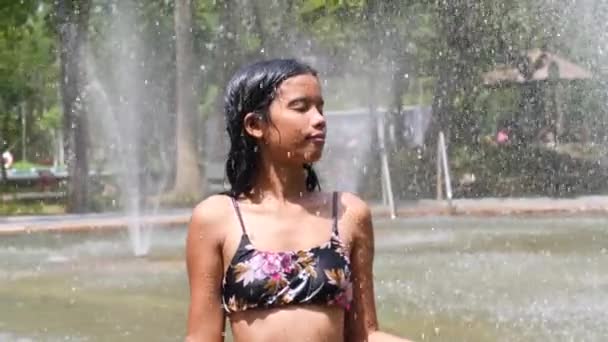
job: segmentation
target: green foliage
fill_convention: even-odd
[[[28,139],[31,143],[34,151],[41,149],[38,154],[42,156],[48,154],[49,141],[52,133],[50,129],[55,127],[44,126],[45,120],[38,122],[43,114],[57,103],[57,92],[56,85],[58,74],[57,66],[55,62],[55,41],[48,27],[46,20],[49,8],[34,1],[10,1],[11,5],[2,9],[0,20],[0,48],[0,95],[0,146],[4,148],[13,147],[15,156],[19,156],[22,146],[18,143],[22,128],[19,124],[20,116],[26,114],[28,123]]]
[[[0,0],[0,30],[4,31],[7,30],[24,25],[35,11],[39,3],[37,0],[22,0],[18,1],[12,0]]]
[[[64,206],[60,204],[44,203],[40,201],[35,201],[31,202],[11,202],[1,203],[0,208],[0,216],[29,215],[41,215],[60,214],[64,214],[65,210]]]
[[[558,150],[541,146],[499,146],[492,144],[483,144],[477,147],[463,146],[454,149],[450,154],[450,162],[453,191],[456,198],[501,197],[534,197],[538,196],[559,197],[570,197],[605,194],[608,190],[608,170],[603,164],[608,157],[608,152],[605,148],[596,146],[565,145]],[[435,197],[436,179],[433,173],[436,165],[427,162],[417,151],[410,149],[402,149],[391,154],[389,162],[392,173],[392,183],[394,195],[400,200],[412,200]],[[366,198],[381,199],[380,176],[380,163],[373,163],[363,174],[360,191]]]
[[[12,169],[26,171],[28,171],[32,169],[47,169],[48,167],[49,166],[38,164],[33,162],[27,161],[18,161],[14,163],[13,162]]]
[[[5,109],[15,105],[19,102],[32,97],[37,101],[45,100],[52,91],[52,81],[56,80],[57,74],[54,63],[54,40],[49,34],[45,20],[46,13],[44,7],[30,14],[29,19],[18,26],[9,26],[0,31],[0,77],[5,81],[1,83],[0,95]]]
[[[391,107],[400,101],[403,105],[433,104],[439,123],[448,128],[455,169],[484,165],[492,158],[494,164],[488,164],[487,189],[477,193],[492,194],[491,184],[502,184],[492,174],[494,165],[520,170],[517,161],[505,155],[506,151],[478,147],[477,137],[494,134],[499,120],[517,117],[522,93],[518,87],[491,89],[481,86],[481,74],[502,63],[515,64],[527,49],[545,47],[592,70],[599,77],[593,81],[566,85],[563,97],[566,126],[565,141],[573,141],[587,134],[589,142],[604,143],[608,129],[608,98],[605,77],[606,54],[601,49],[608,41],[608,5],[598,0],[593,5],[574,2],[517,0],[513,1],[485,0],[386,0],[271,0],[239,1],[195,0],[194,5],[196,63],[201,67],[191,71],[201,76],[199,107],[202,120],[219,112],[223,88],[228,78],[240,64],[261,58],[288,56],[313,59],[321,68],[330,109],[366,106],[371,100],[384,107]],[[56,30],[52,25],[52,2],[36,0],[0,0],[0,148],[11,147],[14,155],[19,157],[22,110],[27,114],[28,159],[48,159],[54,133],[62,127],[62,115],[58,100],[59,69],[57,59]],[[134,67],[140,76],[152,82],[142,87],[151,100],[136,105],[145,116],[141,131],[151,131],[154,125],[171,127],[174,119],[166,115],[173,107],[175,78],[175,55],[173,1],[161,0],[138,1],[95,0],[90,21],[89,51],[97,69],[92,75],[102,75],[109,84],[121,84],[111,46],[118,34],[115,25],[117,12],[131,6],[131,16],[123,24],[135,28],[146,53],[136,58],[140,65]],[[411,150],[397,151],[391,163],[405,173],[395,181],[402,192],[432,196],[433,168]],[[167,161],[152,160],[158,148],[172,149],[175,138],[165,131],[165,137],[142,144],[142,161],[152,168]],[[559,158],[538,152],[515,154],[519,158]],[[119,102],[122,87],[107,90],[111,102]],[[521,181],[532,191],[546,191],[532,183]],[[542,175],[552,171],[531,168],[532,163],[521,162]],[[111,207],[113,202],[101,199],[99,207]],[[588,165],[571,165],[588,171]],[[119,37],[131,43],[134,37]],[[133,52],[124,48],[125,56]]]
[[[598,150],[574,151],[567,151],[551,149],[540,146],[531,146],[527,148],[522,148],[515,146],[496,146],[489,144],[476,151],[460,151],[460,156],[456,156],[454,162],[454,174],[461,174],[465,170],[475,174],[477,181],[464,191],[464,195],[477,197],[488,196],[536,196],[540,195],[561,197],[565,197],[595,194],[600,194],[608,190],[608,171],[598,161],[606,157],[605,151]]]
[[[36,125],[39,126],[40,131],[48,131],[56,129],[60,129],[62,122],[62,114],[60,109],[56,104],[43,112],[39,119],[36,121]]]

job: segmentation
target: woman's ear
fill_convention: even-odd
[[[263,138],[264,132],[264,123],[262,117],[259,113],[252,112],[245,115],[244,119],[244,129],[247,134],[254,138],[259,139]]]

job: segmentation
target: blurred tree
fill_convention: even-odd
[[[30,0],[26,1],[0,1],[0,152],[10,148],[16,158],[21,158],[24,147],[20,138],[23,129],[27,130],[28,155],[45,154],[48,140],[49,132],[40,127],[33,125],[38,117],[50,106],[54,104],[56,95],[52,88],[53,83],[56,78],[56,70],[54,66],[53,41],[49,33],[44,19],[48,12],[47,6],[40,5],[39,1]],[[24,127],[18,124],[22,115],[27,116]],[[0,180],[4,180],[7,173],[0,164],[2,171]]]
[[[194,4],[191,0],[176,0],[175,5],[176,66],[177,70],[176,95],[177,129],[176,133],[177,145],[176,153],[177,153],[175,180],[173,191],[175,197],[190,200],[194,200],[199,198],[203,190],[201,182],[201,172],[197,150],[194,142],[196,122],[198,107],[198,90],[197,77],[199,68],[194,64],[193,16]]]
[[[26,24],[29,19],[35,12],[37,8],[40,4],[40,0],[23,0],[19,1],[9,0],[0,0],[0,30],[4,31],[8,29],[12,29],[21,27]]]
[[[506,63],[525,68],[521,54],[531,48],[546,47],[592,70],[598,77],[597,81],[567,85],[580,96],[564,97],[563,126],[574,125],[585,126],[592,141],[605,142],[608,112],[605,75],[608,55],[603,47],[608,40],[605,28],[608,5],[598,0],[567,2],[548,0],[533,1],[463,0],[400,1],[392,0],[254,0],[193,0],[189,2],[161,0],[133,0],[136,19],[132,22],[148,53],[138,56],[137,73],[148,82],[141,86],[147,100],[138,102],[137,109],[143,131],[155,132],[154,137],[142,137],[139,160],[148,168],[164,168],[175,181],[175,188],[193,188],[195,173],[198,156],[220,161],[226,147],[205,146],[205,134],[197,134],[198,123],[212,116],[218,132],[223,131],[222,91],[230,76],[239,65],[261,58],[295,56],[313,64],[323,73],[332,107],[343,108],[373,103],[391,109],[395,138],[403,137],[399,111],[403,104],[432,104],[434,111],[432,128],[427,135],[427,151],[432,154],[438,130],[447,132],[451,146],[476,146],[479,134],[487,134],[495,127],[498,114],[519,116],[525,126],[535,126],[537,107],[525,103],[521,108],[509,104],[525,97],[540,105],[543,91],[513,89],[496,91],[482,87],[479,75],[498,64]],[[77,129],[88,119],[79,100],[86,75],[81,66],[86,48],[98,74],[119,80],[109,46],[117,41],[112,35],[113,12],[121,0],[61,0],[50,2],[39,0],[0,0],[0,144],[3,148],[12,147],[14,156],[20,157],[21,109],[26,115],[28,156],[45,159],[49,152],[52,127],[42,118],[57,107],[57,88],[61,90],[64,129],[69,162],[80,170],[74,180],[83,179],[88,143],[86,129]],[[119,102],[120,90],[109,89],[110,102]],[[181,39],[177,28],[186,26],[186,40]],[[157,157],[159,148],[165,151],[162,158]],[[187,70],[186,77],[179,76],[180,70]],[[189,12],[177,10],[185,5]],[[191,97],[181,94],[199,92]]]
[[[67,208],[69,212],[79,213],[87,211],[89,198],[88,187],[89,166],[88,155],[89,139],[87,113],[83,98],[83,92],[87,81],[85,64],[89,30],[89,18],[91,6],[91,0],[56,0],[55,5],[55,16],[59,41],[59,56],[61,68],[61,88],[65,144],[66,156],[70,178],[68,185],[68,199]]]

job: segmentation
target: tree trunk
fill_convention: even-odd
[[[199,199],[203,190],[201,172],[198,162],[198,154],[194,138],[194,129],[196,121],[198,100],[197,94],[196,69],[194,62],[193,31],[193,0],[176,0],[175,5],[176,62],[177,73],[176,90],[176,106],[177,118],[176,133],[177,145],[176,172],[173,193],[177,200],[189,201]]]
[[[4,137],[8,136],[7,131],[9,115],[4,115],[4,120],[2,120],[2,125],[0,128],[0,185],[5,185],[7,180],[7,171],[5,166],[3,154],[5,151],[5,149],[3,137]]]
[[[7,175],[6,168],[4,164],[4,158],[2,157],[1,156],[4,152],[1,150],[0,149],[0,185],[5,185],[7,180]]]
[[[250,6],[250,10],[252,15],[253,23],[251,30],[259,40],[260,47],[258,50],[258,54],[260,58],[267,58],[271,53],[271,49],[269,45],[269,40],[266,32],[263,25],[263,22],[258,6],[255,1],[249,2]]]
[[[232,0],[224,0],[220,15],[220,19],[223,24],[223,28],[218,37],[218,60],[217,66],[219,71],[217,75],[219,90],[213,108],[217,114],[212,118],[208,117],[207,122],[215,126],[215,133],[219,136],[214,139],[213,146],[208,147],[206,156],[210,162],[215,163],[223,162],[226,158],[228,150],[226,134],[226,122],[223,108],[224,92],[227,83],[235,70],[238,66],[241,58],[236,41],[238,32],[237,22],[238,18],[236,14],[240,13],[238,1]],[[208,137],[206,141],[210,141]]]
[[[394,66],[392,74],[391,72],[392,82],[391,88],[392,94],[391,109],[391,121],[394,131],[394,135],[395,139],[394,144],[394,151],[399,150],[405,146],[405,141],[404,136],[406,127],[405,126],[405,119],[402,114],[403,108],[403,96],[409,87],[410,81],[409,73],[413,69],[410,64],[413,56],[408,56],[399,49],[393,52]],[[409,74],[406,79],[405,74]]]
[[[88,176],[89,168],[87,155],[89,142],[87,115],[82,92],[86,83],[85,56],[86,45],[88,38],[88,22],[90,10],[91,0],[80,0],[76,1],[62,0],[56,0],[56,7],[60,52],[61,74],[61,92],[64,117],[65,154],[67,159],[69,179],[68,186],[68,196],[67,211],[78,213],[88,211]]]
[[[443,131],[448,141],[450,134],[449,129],[450,115],[453,114],[454,108],[452,101],[456,91],[456,84],[455,77],[452,73],[454,65],[450,58],[446,57],[440,62],[439,75],[435,88],[433,101],[431,122],[425,140],[425,147],[431,154],[436,152],[436,145],[439,132]],[[443,52],[446,54],[450,52]]]
[[[367,104],[370,116],[370,121],[373,125],[370,125],[370,130],[373,153],[379,157],[379,150],[377,130],[375,123],[377,112],[377,77],[379,52],[378,27],[378,2],[375,0],[367,0],[364,14],[368,32],[367,43],[368,48],[367,52],[368,56],[366,75],[368,84],[368,91]]]
[[[456,85],[450,72],[450,64],[445,59],[439,68],[439,76],[435,86],[434,95],[431,113],[431,120],[425,134],[423,151],[420,166],[420,179],[419,190],[422,196],[427,196],[431,195],[436,184],[434,179],[441,180],[440,176],[436,167],[438,159],[437,150],[439,132],[443,131],[446,137],[446,142],[449,141],[450,123],[450,115],[454,112],[454,107],[452,101]]]

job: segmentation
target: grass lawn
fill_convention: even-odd
[[[61,214],[65,213],[65,207],[63,203],[46,203],[39,201],[33,202],[0,202],[0,216],[17,215],[42,215]]]

